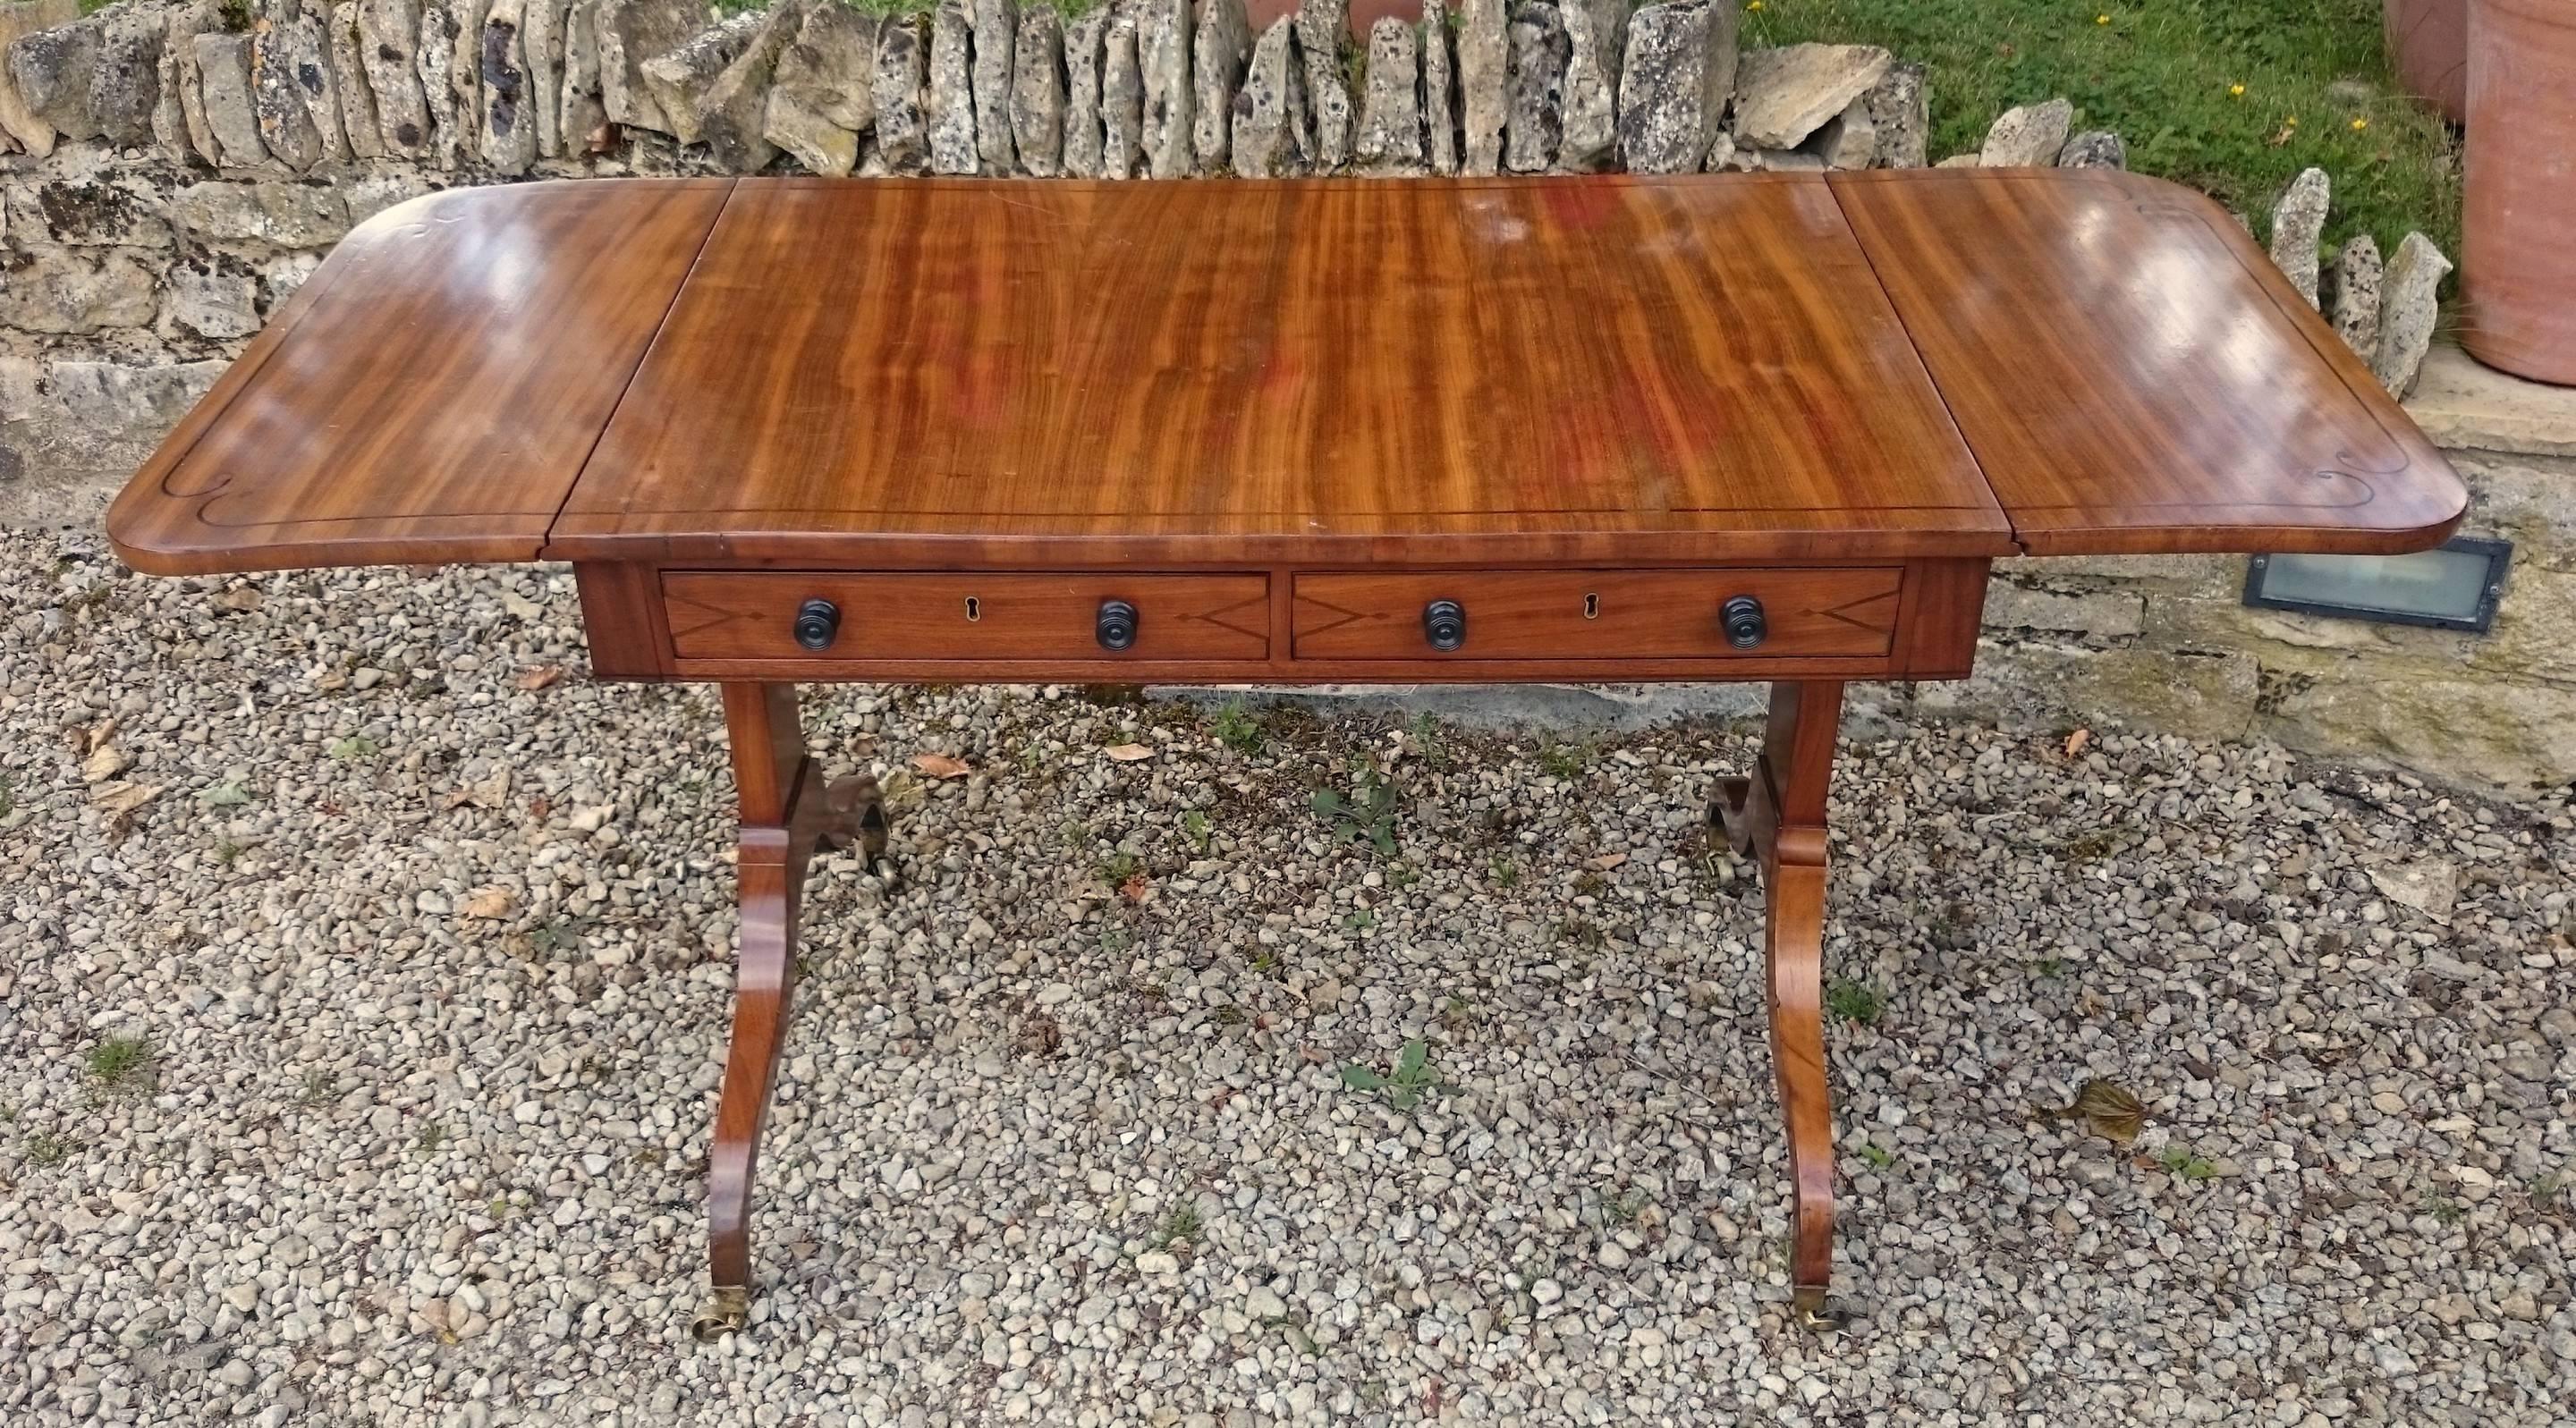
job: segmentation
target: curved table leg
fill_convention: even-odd
[[[1767,901],[1765,960],[1775,1077],[1789,1138],[1794,1204],[1790,1265],[1797,1314],[1804,1327],[1823,1332],[1840,1327],[1841,1319],[1824,1307],[1830,1280],[1834,1224],[1833,1137],[1822,1028],[1822,952],[1826,859],[1826,807],[1842,694],[1840,683],[1775,684],[1763,752],[1752,777],[1720,780],[1711,811],[1738,850],[1758,854]]]
[[[740,801],[738,888],[740,923],[736,1003],[709,1165],[708,1183],[710,1302],[692,1323],[692,1334],[705,1342],[742,1328],[749,1308],[751,1195],[760,1139],[791,1012],[802,882],[816,844],[862,842],[872,858],[884,851],[888,829],[875,781],[862,775],[824,786],[818,765],[804,753],[791,685],[728,684],[723,693]]]

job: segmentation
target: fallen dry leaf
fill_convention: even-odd
[[[1629,855],[1625,853],[1615,853],[1600,856],[1589,860],[1588,865],[1591,869],[1604,872],[1616,869],[1628,861]]]
[[[131,759],[118,747],[111,745],[100,745],[94,749],[83,762],[81,770],[84,781],[91,784],[100,784],[112,779],[131,766]]]
[[[2043,1118],[2073,1118],[2082,1120],[2092,1132],[2124,1147],[2135,1140],[2146,1120],[2146,1111],[2140,1099],[2132,1092],[2115,1082],[2097,1078],[2083,1083],[2072,1103],[2061,1109],[2044,1107],[2036,1108]]]
[[[461,904],[460,911],[466,916],[490,920],[506,919],[515,907],[515,896],[506,888],[492,887],[475,892]]]
[[[487,809],[499,808],[507,801],[511,779],[509,767],[501,766],[483,778],[464,785],[445,796],[444,807],[452,809],[468,804]]]
[[[84,754],[96,751],[110,741],[119,726],[116,718],[111,716],[84,728],[80,747]]]
[[[1152,885],[1147,876],[1141,872],[1131,875],[1120,884],[1118,890],[1120,895],[1132,904],[1141,904],[1149,900],[1152,895]]]
[[[971,772],[971,766],[964,760],[944,754],[919,754],[912,759],[913,766],[929,777],[943,779],[962,777]]]
[[[225,590],[214,596],[214,604],[220,609],[237,612],[257,611],[264,605],[264,597],[258,589],[245,586]]]
[[[558,682],[565,673],[564,667],[558,663],[533,668],[521,673],[514,682],[517,689],[527,692],[543,690]]]
[[[2092,737],[2089,729],[2080,727],[2068,734],[2063,747],[2064,756],[2071,759],[2079,755],[2089,744]]]
[[[135,811],[162,792],[161,786],[124,782],[103,784],[93,792],[93,801],[107,816],[108,825],[112,830],[124,827]]]
[[[1107,747],[1105,753],[1111,760],[1121,762],[1133,762],[1149,759],[1152,755],[1152,750],[1146,746],[1133,743],[1126,743]]]

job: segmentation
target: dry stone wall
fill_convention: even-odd
[[[1003,0],[943,0],[895,15],[831,0],[792,0],[726,17],[693,0],[136,0],[82,16],[75,0],[0,0],[0,521],[86,521],[343,233],[393,203],[438,188],[546,177],[782,171],[835,175],[998,174],[1085,178],[1807,170],[1924,166],[1929,112],[1922,68],[1868,45],[1741,49],[1734,0],[1427,0],[1420,24],[1385,20],[1354,36],[1345,0],[1318,0],[1255,32],[1240,0],[1128,0],[1060,11]],[[2125,711],[2162,726],[2223,733],[2307,718],[2325,738],[2415,757],[2405,735],[2359,730],[2365,701],[2328,696],[2337,669],[2376,658],[2232,612],[2236,562],[2142,562],[2007,569],[1993,591],[1986,679],[1924,696],[1924,702],[2036,718]],[[2431,340],[2445,258],[2417,234],[2383,260],[2366,238],[2320,262],[2328,183],[2311,173],[2285,194],[2272,226],[2275,258],[2394,391],[2411,387]],[[1980,148],[1940,164],[2123,166],[2125,146],[2056,100],[1999,115]],[[2576,680],[2527,638],[2454,671],[2463,688],[2519,681],[2563,701]],[[2556,498],[2519,474],[2480,474],[2547,551],[2564,550]],[[2529,715],[2484,745],[2508,776],[2576,763]],[[2404,723],[2384,700],[2368,716]]]

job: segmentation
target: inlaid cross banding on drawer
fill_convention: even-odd
[[[1294,578],[1293,645],[1298,659],[1414,660],[1445,655],[1461,659],[1563,660],[1885,656],[1893,647],[1899,613],[1902,567],[1776,568],[1617,571],[1547,570],[1377,573],[1301,573]]]
[[[1269,657],[1269,578],[1260,574],[817,572],[673,571],[662,578],[672,650],[682,659],[962,661],[1113,659],[1144,661],[1261,661]]]

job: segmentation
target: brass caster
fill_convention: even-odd
[[[741,1331],[748,1321],[749,1292],[746,1286],[717,1286],[707,1304],[692,1321],[691,1333],[698,1343],[711,1344],[728,1335]]]
[[[1794,1320],[1799,1327],[1812,1334],[1822,1336],[1840,1333],[1849,1326],[1847,1313],[1826,1307],[1824,1288],[1801,1286],[1795,1290],[1792,1307]]]

